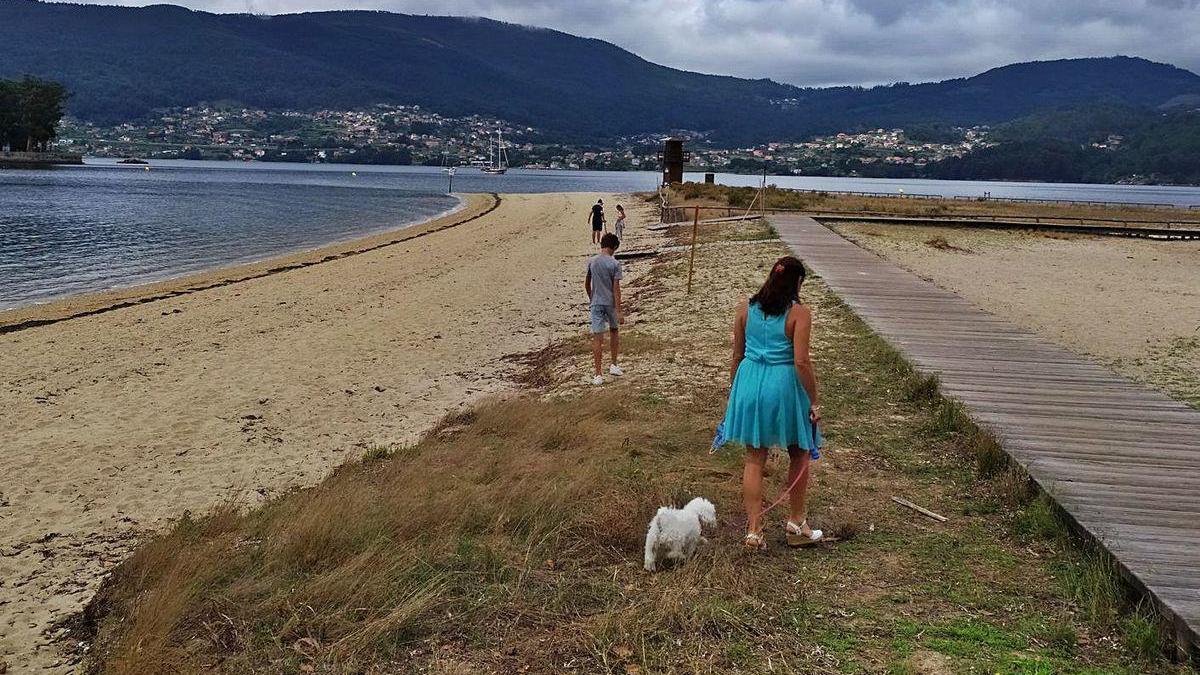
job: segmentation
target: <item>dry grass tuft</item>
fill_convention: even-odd
[[[925,241],[925,244],[930,247],[940,250],[957,252],[969,254],[973,254],[974,252],[967,248],[959,247],[949,243],[944,237],[936,237]]]

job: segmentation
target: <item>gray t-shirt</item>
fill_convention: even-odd
[[[592,293],[591,306],[615,306],[613,287],[614,281],[622,279],[622,269],[620,263],[612,256],[604,254],[599,254],[592,257],[588,263],[588,270],[591,276]]]

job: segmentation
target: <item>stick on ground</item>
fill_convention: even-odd
[[[908,500],[899,497],[893,496],[892,499],[894,502],[940,522],[946,522],[948,518],[915,504]]]

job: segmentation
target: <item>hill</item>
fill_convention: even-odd
[[[1107,183],[1118,182],[1200,184],[1200,111],[1179,109],[1165,111],[1126,105],[1075,105],[1047,109],[998,127],[991,137],[998,145],[978,150],[963,157],[949,159],[930,166],[925,174],[929,177],[955,179],[996,179]]]
[[[705,131],[721,144],[799,137],[832,131],[923,123],[976,124],[1004,122],[1048,106],[1104,100],[1153,107],[1200,96],[1200,77],[1183,69],[1129,57],[1079,59],[1009,65],[971,77],[924,84],[874,87],[800,88],[771,81],[699,74],[657,65],[604,41],[484,19],[418,16],[382,12],[344,11],[265,16],[211,14],[168,5],[137,8],[47,3],[36,0],[6,0],[0,4],[0,24],[8,28],[0,46],[0,78],[29,74],[63,81],[73,93],[69,111],[84,119],[108,123],[136,118],[153,109],[222,100],[271,109],[348,108],[380,103],[418,104],[449,114],[487,113],[534,126],[565,138],[594,139],[678,129]]]

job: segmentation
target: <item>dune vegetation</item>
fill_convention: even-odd
[[[1073,221],[1121,223],[1130,226],[1165,226],[1173,224],[1195,227],[1200,223],[1200,208],[1077,203],[1047,203],[970,199],[959,199],[898,193],[893,195],[801,191],[769,185],[765,194],[767,209],[812,211],[817,213],[882,214],[902,216],[961,217],[1032,219],[1069,224]],[[702,212],[702,218],[742,214],[753,203],[756,211],[762,206],[754,201],[758,188],[699,183],[683,183],[673,188],[669,196],[671,205],[712,207]],[[651,194],[646,198],[656,203],[659,196]]]

